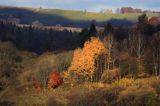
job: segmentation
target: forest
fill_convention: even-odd
[[[60,31],[49,28],[51,29],[36,27],[32,26],[26,27],[27,26],[20,27],[13,23],[9,22],[0,21],[0,105],[5,106],[56,106],[159,106],[160,102],[160,26],[159,22],[154,23],[145,13],[138,16],[137,23],[133,26],[115,26],[108,22],[101,28],[96,27],[96,22],[91,22],[89,27],[83,28],[81,32],[72,31],[66,30]]]

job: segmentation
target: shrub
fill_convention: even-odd
[[[127,60],[123,60],[122,59],[120,68],[121,70],[121,76],[123,77],[128,76],[133,77],[137,77],[138,73],[138,62],[137,58],[133,57],[128,58]]]
[[[1,77],[0,82],[0,91],[1,91],[8,87],[8,85],[9,81],[5,78],[2,79]]]
[[[144,104],[145,102],[146,106],[154,106],[158,105],[157,98],[157,96],[155,94],[151,93],[152,94],[145,95]]]
[[[91,91],[87,92],[89,91],[82,93],[84,94],[80,93],[74,93],[70,95],[68,96],[70,97],[67,97],[69,101],[68,106],[100,106],[104,105],[104,104],[100,97],[102,96],[99,96],[103,94],[102,91],[104,90],[99,89],[97,90]]]
[[[39,68],[36,70],[35,76],[38,81],[44,90],[45,89],[47,88],[47,84],[49,79],[49,74],[52,68],[50,65],[51,64],[47,61],[43,61],[39,62],[37,67]]]
[[[43,88],[42,87],[39,81],[34,77],[33,78],[33,85],[36,90],[39,91]]]
[[[102,95],[101,99],[104,99],[102,100],[106,102],[106,105],[110,105],[108,106],[113,105],[114,105],[119,96],[119,93],[125,89],[124,87],[116,86],[115,87],[111,87],[111,88],[104,91]]]
[[[151,84],[150,84],[159,96],[160,96],[160,80],[155,80],[151,81]]]
[[[120,87],[116,87],[110,88],[106,87],[108,88],[101,88],[95,89],[88,91],[82,92],[84,93],[76,92],[72,93],[68,96],[69,104],[67,105],[72,106],[110,106],[111,104],[115,104],[113,103],[117,100],[119,93],[120,92],[125,88]]]
[[[133,79],[126,78],[122,78],[124,79],[121,79],[118,81],[113,82],[112,85],[116,86],[120,86],[127,87],[133,85],[134,81]]]
[[[54,97],[50,97],[47,102],[47,106],[64,106],[59,102],[54,98]]]
[[[110,85],[105,83],[101,83],[99,82],[97,83],[85,83],[84,86],[89,89],[93,90],[94,89],[98,89],[109,88]]]
[[[57,68],[59,71],[60,72],[67,70],[71,63],[73,56],[73,51],[69,51],[69,52],[60,53],[55,55],[56,56],[55,59],[55,64]]]
[[[14,102],[10,101],[0,101],[0,106],[14,106],[16,104]]]
[[[52,88],[56,88],[63,83],[62,77],[60,75],[57,71],[51,71],[49,74],[48,87],[50,89]]]
[[[134,86],[135,87],[130,87],[126,89],[127,90],[121,92],[119,96],[119,99],[118,99],[116,104],[119,106],[119,105],[122,106],[157,106],[158,102],[157,103],[158,98],[156,96],[155,92],[149,87],[141,87],[141,88]]]
[[[11,44],[13,43],[7,42],[1,42],[0,40],[0,90],[4,90],[7,87],[11,85],[11,86],[15,85],[15,86],[19,83],[19,79],[18,81],[17,77],[21,71],[18,67],[21,65],[18,62],[17,64],[16,57],[20,57],[15,46],[16,45]]]
[[[110,83],[114,81],[119,79],[120,77],[120,70],[117,68],[113,69],[108,71],[109,72],[105,71],[102,75],[101,81],[104,83],[105,82]]]

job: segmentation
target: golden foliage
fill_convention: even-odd
[[[103,44],[98,38],[92,37],[90,41],[85,42],[84,47],[85,48],[75,50],[73,58],[73,60],[69,69],[70,72],[75,74],[76,75],[80,77],[92,79],[93,74],[94,75],[96,67],[95,65],[95,61],[98,57],[99,56],[103,54],[106,54],[107,52],[105,46]]]
[[[130,86],[134,84],[134,79],[124,78],[118,81],[116,81],[112,84],[114,85],[118,86],[117,85],[121,86],[126,87]]]
[[[85,87],[89,89],[89,90],[100,89],[106,88],[104,89],[109,88],[109,84],[98,82],[96,83],[85,83],[84,86]]]

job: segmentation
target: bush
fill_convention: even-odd
[[[33,78],[33,85],[36,90],[39,91],[43,88],[42,87],[39,81],[34,77]]]
[[[118,68],[114,68],[116,69],[109,70],[107,74],[107,71],[105,71],[102,75],[101,82],[106,83],[104,82],[110,83],[114,81],[119,79],[120,77],[120,70]]]
[[[133,77],[137,77],[138,73],[138,62],[137,58],[131,57],[129,59],[121,61],[121,68],[120,66],[121,72],[121,76],[123,77],[128,76]]]
[[[16,60],[16,57],[20,57],[17,52],[17,50],[15,46],[16,45],[11,44],[13,43],[7,42],[1,42],[0,40],[0,90],[4,90],[5,88],[9,86],[14,86],[12,85],[17,86],[19,83],[19,79],[18,81],[17,77],[21,71],[18,67],[19,67],[19,65]]]
[[[0,101],[0,106],[14,106],[16,104],[14,102],[8,101]]]
[[[116,86],[115,87],[111,87],[111,88],[106,90],[105,92],[104,90],[102,97],[100,98],[104,100],[102,101],[105,101],[106,105],[110,105],[108,106],[113,105],[114,105],[119,96],[119,93],[125,89],[124,87]]]
[[[157,106],[158,102],[157,103],[158,99],[154,91],[148,87],[140,87],[142,88],[137,87],[133,86],[135,87],[130,87],[124,91],[121,92],[119,96],[119,99],[118,99],[116,104],[119,106],[119,105],[122,106]]]
[[[63,83],[63,80],[59,73],[56,71],[51,71],[49,74],[48,87],[49,89],[54,88],[56,88]]]
[[[47,88],[47,86],[49,76],[49,74],[52,68],[49,64],[51,64],[47,61],[43,61],[39,62],[37,67],[39,68],[35,71],[37,71],[35,74],[35,76],[38,81],[44,90],[45,89]]]
[[[73,56],[73,51],[68,51],[70,52],[67,52],[56,54],[55,60],[55,64],[57,68],[60,72],[67,70],[71,63]]]
[[[54,97],[50,97],[47,102],[47,106],[64,106],[59,102],[54,98]]]
[[[150,84],[159,96],[160,96],[160,80],[155,80],[151,81],[151,84]]]
[[[109,84],[103,83],[97,82],[99,83],[86,83],[83,85],[87,88],[92,89],[90,90],[94,89],[98,89],[109,88],[111,86]]]
[[[68,100],[69,98],[69,101],[68,106],[100,106],[104,105],[104,104],[100,97],[102,96],[99,96],[103,94],[102,90],[103,91],[104,90],[99,89],[98,90],[90,91],[91,92],[86,92],[82,94],[78,93],[76,93],[69,95]]]
[[[39,75],[38,77],[33,77],[33,85],[39,92],[39,90],[48,88],[49,89],[56,88],[63,83],[63,80],[59,72],[54,70],[46,70],[48,71],[42,70],[42,73],[40,70]]]
[[[110,88],[106,87],[108,88],[101,88],[95,89],[88,91],[82,92],[84,93],[77,92],[77,93],[75,92],[70,95],[69,94],[68,101],[69,99],[69,104],[67,105],[72,106],[110,106],[111,104],[115,104],[116,101],[118,97],[120,92],[124,90],[124,88],[120,87],[116,87]]]
[[[115,81],[115,82],[111,84],[115,86],[120,86],[127,87],[133,85],[134,81],[133,79],[125,78],[121,79],[119,81]]]

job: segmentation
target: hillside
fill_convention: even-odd
[[[101,26],[105,25],[103,24],[109,21],[114,25],[118,26],[121,25],[126,25],[128,26],[133,25],[134,22],[136,22],[137,18],[140,14],[135,14],[137,13],[131,14],[105,14],[92,12],[88,12],[86,13],[82,11],[68,10],[52,9],[48,9],[38,8],[40,9],[32,8],[28,8],[12,7],[0,6],[0,18],[3,19],[11,20],[20,19],[20,23],[25,24],[31,24],[35,21],[38,21],[45,25],[53,26],[56,25],[68,26],[75,27],[85,27],[89,26],[92,21],[94,20],[96,21],[96,25]],[[147,14],[149,18],[153,16],[157,16],[159,14],[153,13],[149,13],[151,14]]]
[[[16,7],[0,7],[0,106],[159,106],[160,102],[160,32],[160,22],[159,17],[149,17],[145,14],[143,14],[134,19],[134,14],[117,14],[107,15],[96,13],[89,13],[85,14],[80,11],[76,11],[49,9],[18,8]],[[104,22],[111,19],[111,15],[116,18],[103,27],[98,27],[105,24]],[[92,17],[98,20],[95,24],[91,24]],[[75,29],[82,29],[78,27],[87,27],[91,26],[80,31],[75,31]],[[131,25],[135,22],[135,27],[126,27],[126,25]],[[122,16],[126,16],[126,20],[121,20]],[[118,27],[112,25],[122,25]],[[55,26],[48,26],[50,25],[57,25]]]
[[[47,14],[55,15],[55,14],[60,16],[65,17],[68,19],[77,21],[81,21],[96,20],[98,22],[102,22],[107,21],[113,19],[125,19],[131,21],[136,21],[138,16],[142,14],[138,13],[134,13],[120,14],[106,14],[102,13],[90,12],[85,13],[82,11],[65,10],[53,9],[43,9],[35,10],[34,8],[34,11],[36,11],[40,13]],[[150,14],[146,14],[150,17],[157,15],[156,13],[148,13]]]

